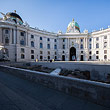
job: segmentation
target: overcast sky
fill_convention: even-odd
[[[15,9],[17,12],[17,14],[19,14],[25,23],[25,21],[27,21],[31,27],[37,27],[40,29],[44,29],[48,31],[57,32],[60,30],[65,33],[68,25],[72,20],[74,18],[75,21],[77,21],[80,27],[81,32],[83,32],[84,29],[88,29],[90,33],[93,30],[98,30],[103,27],[103,28],[107,28],[110,23],[110,0],[0,0],[0,12],[6,13],[9,12],[13,12]],[[3,16],[1,15],[0,15],[1,18]]]

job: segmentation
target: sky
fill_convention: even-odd
[[[75,21],[79,24],[81,32],[82,32],[86,29],[90,32],[92,32],[94,30],[100,30],[100,28],[107,28],[110,23],[110,0],[0,0],[0,12],[6,13],[9,12],[13,12],[15,9],[17,12],[17,14],[19,14],[25,23],[25,20],[32,28],[36,27],[40,29],[44,29],[48,31],[57,33],[60,29],[65,34],[68,24],[72,21],[73,17]],[[3,16],[1,15],[0,15],[1,18]]]

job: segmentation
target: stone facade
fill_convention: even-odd
[[[109,61],[110,59],[110,28],[104,29],[90,33],[86,30],[82,33],[81,34],[80,29],[78,23],[74,21],[70,22],[67,28],[67,32],[65,33],[60,32],[56,33],[49,32],[44,30],[40,30],[35,28],[30,27],[27,23],[22,24],[22,19],[15,13],[7,13],[4,18],[0,18],[0,58],[3,59],[3,58],[7,59],[11,61],[36,61],[36,59],[40,61],[45,61],[53,59],[55,60],[74,61],[98,61]]]

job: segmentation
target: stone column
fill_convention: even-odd
[[[3,43],[3,39],[2,28],[0,28],[0,44]]]
[[[9,29],[9,44],[12,44],[12,29]]]
[[[29,38],[28,34],[29,35],[27,30],[27,47],[28,45],[28,36]]]
[[[69,48],[69,37],[68,39],[68,50]]]
[[[14,44],[16,44],[16,29],[13,30],[14,38]]]
[[[79,50],[80,48],[80,37],[79,39]]]
[[[86,38],[84,36],[84,50],[86,47]]]
[[[85,38],[85,46],[86,50],[88,46],[88,40],[89,39]]]
[[[27,32],[25,32],[25,46],[27,46]]]

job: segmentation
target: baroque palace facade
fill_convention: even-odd
[[[54,33],[43,30],[40,30],[36,28],[31,28],[27,23],[23,23],[23,21],[21,17],[15,12],[10,12],[5,14],[4,13],[0,13],[3,15],[3,18],[0,18],[0,59],[7,59],[11,61],[36,61],[37,58],[40,61],[47,61],[52,59],[60,61],[110,61],[110,26],[106,29],[102,29],[98,31],[95,31],[91,33],[88,33],[88,30],[84,30],[83,34],[80,32],[80,28],[77,22],[74,21],[74,18],[68,25],[66,33],[58,32],[59,33]]]

